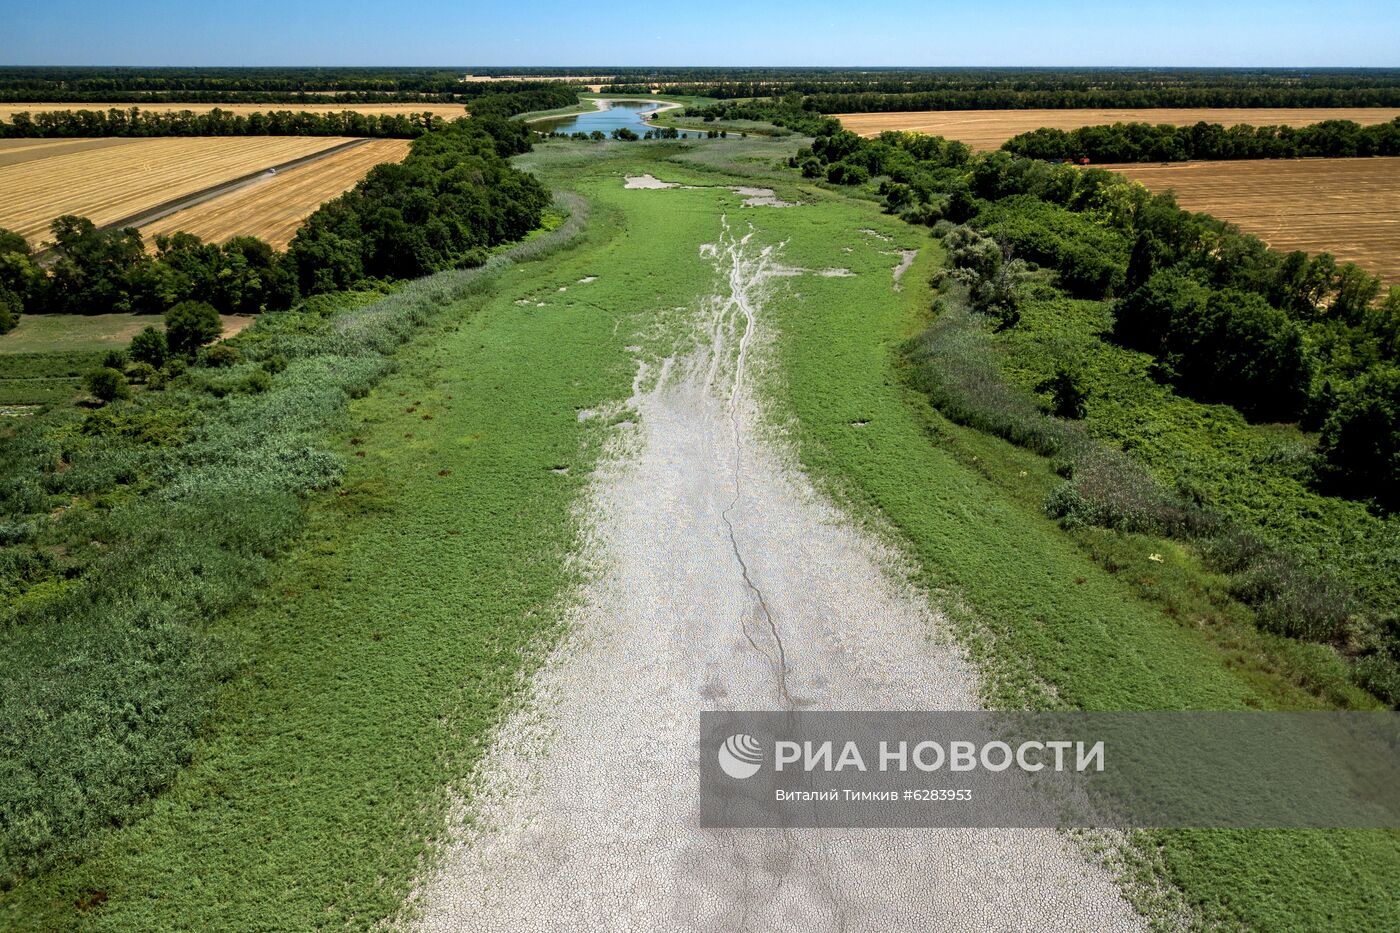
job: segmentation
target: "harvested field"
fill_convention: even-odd
[[[37,244],[47,237],[52,219],[63,214],[79,214],[99,225],[108,224],[157,205],[257,171],[350,142],[340,137],[194,137],[122,140],[108,146],[73,149],[12,164],[0,164],[0,226],[13,230]],[[39,147],[0,150],[0,155],[35,153]]]
[[[1144,122],[1154,124],[1192,124],[1202,121],[1229,126],[1239,124],[1304,126],[1331,119],[1347,119],[1363,125],[1385,123],[1400,115],[1398,108],[1206,108],[1164,109],[1039,109],[852,113],[835,115],[845,127],[863,136],[872,137],[885,130],[906,130],[933,134],[963,141],[977,150],[994,150],[1013,136],[1044,127],[1070,130],[1084,126],[1125,122]]]
[[[1101,166],[1141,182],[1154,191],[1174,190],[1181,205],[1189,210],[1209,212],[1263,238],[1274,249],[1330,253],[1341,260],[1352,261],[1383,278],[1386,283],[1400,285],[1400,157],[1288,160],[1205,161],[1167,164],[1130,164]]]
[[[90,110],[97,111],[138,107],[144,111],[157,112],[178,112],[187,110],[196,113],[206,113],[214,109],[242,115],[280,111],[326,113],[350,111],[368,115],[421,113],[427,112],[448,120],[466,116],[466,109],[461,103],[430,102],[408,103],[357,103],[351,102],[315,103],[145,103],[137,101],[117,103],[0,103],[0,120],[11,121],[16,113],[25,112],[29,113]]]
[[[239,235],[257,236],[280,250],[286,247],[303,221],[322,204],[349,189],[376,164],[401,161],[409,151],[410,141],[396,139],[372,140],[361,145],[253,182],[247,186],[169,215],[141,228],[148,239],[156,233],[167,234],[182,231],[194,234],[207,241],[220,242]]]
[[[95,149],[101,149],[131,143],[134,139],[113,137],[96,139],[32,139],[0,140],[0,167],[17,164],[64,154]]]

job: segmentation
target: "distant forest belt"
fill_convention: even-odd
[[[37,245],[48,235],[52,219],[65,214],[84,215],[100,227],[155,221],[158,211],[277,167],[292,165],[309,156],[364,144],[366,140],[337,137],[182,137],[132,139],[120,145],[66,151],[56,155],[0,166],[0,226],[16,231]],[[29,150],[5,148],[0,151],[18,154]]]
[[[1080,127],[1121,122],[1142,122],[1153,124],[1191,125],[1201,121],[1229,126],[1236,124],[1306,126],[1327,120],[1349,120],[1365,126],[1386,123],[1400,115],[1400,108],[1319,108],[1061,109],[940,111],[835,114],[844,127],[862,136],[873,137],[886,130],[905,130],[931,134],[962,141],[977,150],[995,150],[1011,137],[1042,128],[1070,130]]]
[[[146,103],[134,101],[113,103],[99,102],[70,102],[6,103],[0,104],[0,121],[11,122],[15,114],[23,112],[32,115],[42,112],[125,110],[134,107],[151,112],[178,112],[187,110],[199,114],[207,113],[215,109],[241,115],[282,111],[320,113],[334,113],[350,111],[367,115],[429,113],[448,120],[466,116],[466,109],[462,103],[402,102],[379,103],[343,102],[321,104],[296,102],[288,103]]]
[[[1174,190],[1183,209],[1208,212],[1262,238],[1272,248],[1285,251],[1329,252],[1340,260],[1351,261],[1381,277],[1387,285],[1400,285],[1400,157],[1322,159],[1203,161],[1162,164],[1144,163],[1100,165],[1140,182],[1154,191]]]
[[[410,140],[382,139],[309,157],[300,164],[271,176],[263,173],[229,191],[215,193],[186,208],[170,212],[146,224],[137,224],[148,238],[148,249],[154,249],[153,235],[189,232],[208,242],[222,242],[234,236],[256,236],[278,250],[285,249],[304,220],[322,204],[349,189],[377,164],[401,161],[409,152]]]

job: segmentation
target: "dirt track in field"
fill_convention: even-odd
[[[194,196],[213,186],[296,159],[359,141],[336,137],[191,137],[130,140],[121,145],[78,149],[0,167],[0,226],[16,231],[37,245],[48,236],[52,219],[69,213],[87,217],[99,226],[110,224],[177,199]]]
[[[764,310],[778,279],[806,273],[781,266],[781,248],[715,219],[719,237],[698,258],[714,265],[716,292],[695,310],[696,350],[682,358],[639,363],[628,423],[597,473],[587,507],[588,543],[581,557],[590,573],[569,639],[532,683],[532,701],[506,724],[477,777],[470,806],[442,865],[419,889],[422,930],[804,930],[1134,929],[1141,924],[1106,874],[1087,863],[1054,831],[698,831],[697,713],[700,709],[959,709],[976,707],[975,679],[925,598],[891,572],[898,562],[819,495],[767,431],[748,376],[762,364],[770,333]]]
[[[272,175],[264,175],[237,189],[168,215],[141,228],[143,234],[150,236],[181,231],[194,234],[208,242],[221,242],[235,236],[255,236],[267,242],[275,249],[285,249],[304,220],[322,204],[354,186],[372,168],[379,163],[400,161],[408,154],[409,140],[389,139],[372,141]]]

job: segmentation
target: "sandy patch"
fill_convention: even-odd
[[[631,399],[637,427],[616,433],[611,451],[596,470],[585,510],[587,544],[578,558],[591,575],[572,621],[574,631],[532,683],[531,702],[504,725],[479,773],[440,869],[419,890],[420,930],[615,931],[1082,929],[1119,930],[1142,926],[1105,873],[1082,861],[1065,838],[1049,830],[703,831],[696,828],[698,711],[706,709],[971,709],[978,705],[974,676],[929,603],[897,570],[898,560],[821,496],[769,433],[749,381],[774,339],[766,311],[782,288],[780,250],[723,227],[719,240],[699,252],[714,270],[715,292],[691,311],[696,350],[678,359],[639,360]]]

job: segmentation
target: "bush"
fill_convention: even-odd
[[[201,347],[218,338],[222,331],[222,323],[216,310],[210,304],[200,301],[183,301],[171,308],[165,316],[167,346],[172,353],[193,357]]]
[[[826,177],[830,183],[845,185],[860,185],[870,181],[870,173],[864,166],[841,162],[835,162],[827,167]]]
[[[124,351],[113,349],[106,352],[103,357],[101,365],[106,368],[114,369],[119,371],[123,371],[127,365],[128,361],[127,355]]]
[[[93,396],[105,403],[118,399],[128,398],[131,392],[125,375],[119,370],[105,366],[85,374],[83,380],[84,386]]]
[[[1258,294],[1228,288],[1217,291],[1179,271],[1157,272],[1115,306],[1113,335],[1124,345],[1156,355],[1164,373],[1180,390],[1208,402],[1226,402],[1255,417],[1296,418],[1306,407],[1313,372],[1300,327]]]
[[[128,351],[131,358],[139,363],[144,363],[158,369],[166,363],[169,353],[165,332],[153,326],[147,326],[133,338]]]
[[[14,329],[18,324],[22,308],[21,299],[12,292],[4,289],[0,289],[0,334],[4,334]]]
[[[126,374],[130,382],[141,383],[148,383],[157,371],[155,367],[148,363],[143,362],[139,362],[131,365],[127,370]]]
[[[1338,642],[1342,637],[1352,610],[1353,599],[1349,590],[1332,576],[1313,567],[1301,557],[1275,550],[1262,555],[1231,584],[1231,594],[1255,608],[1259,626],[1263,629],[1291,637],[1318,642]]]
[[[201,362],[206,366],[214,368],[223,368],[230,367],[241,361],[241,355],[236,348],[226,343],[220,343],[204,350],[201,355]]]
[[[253,394],[265,392],[272,386],[272,380],[270,374],[264,369],[260,368],[254,370],[248,374],[243,383],[242,387],[244,391]]]
[[[1318,448],[1323,460],[1322,476],[1330,484],[1342,491],[1373,497],[1386,509],[1400,509],[1400,367],[1380,367],[1359,379],[1343,396],[1323,426]]]
[[[1036,386],[1036,392],[1049,392],[1052,397],[1051,411],[1057,417],[1073,420],[1084,419],[1086,412],[1086,402],[1089,394],[1081,374],[1060,363],[1056,369],[1055,375]]]

